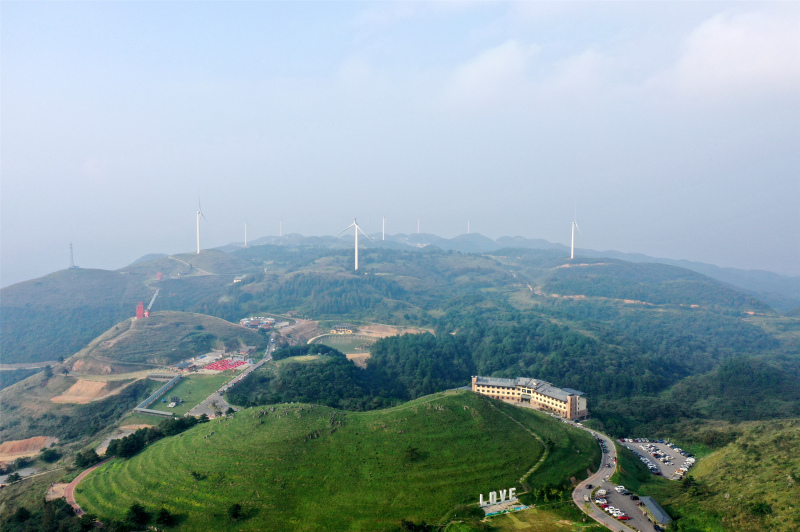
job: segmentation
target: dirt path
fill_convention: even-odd
[[[167,258],[174,260],[183,264],[187,266],[191,269],[193,268],[203,275],[213,275],[213,273],[206,271],[187,262],[169,255],[169,257]]]
[[[540,436],[535,433],[512,416],[496,407],[497,406],[489,402],[488,404],[493,408],[513,421],[523,429],[537,439],[542,445],[543,449],[543,453],[540,459],[521,477],[519,481],[526,489],[530,489],[523,480],[528,477],[542,465],[549,455],[549,452],[545,443]]]
[[[64,497],[76,513],[76,515],[82,515],[84,512],[77,503],[74,497],[75,488],[77,487],[78,483],[90,473],[98,467],[113,459],[114,458],[109,458],[87,469],[78,475],[65,489]]]
[[[60,361],[43,361],[45,362],[27,363],[5,364],[0,364],[0,371],[7,371],[21,369],[33,369],[42,368],[48,365],[53,366],[60,364]]]

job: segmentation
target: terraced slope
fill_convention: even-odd
[[[163,506],[182,519],[182,530],[381,530],[397,525],[401,519],[437,521],[456,505],[476,502],[478,494],[516,486],[521,491],[520,479],[545,456],[531,477],[547,472],[548,483],[554,475],[568,479],[598,460],[599,450],[590,436],[540,413],[506,406],[468,392],[434,394],[392,409],[360,413],[345,412],[318,406],[293,404],[247,409],[232,418],[200,425],[179,436],[161,440],[128,461],[115,460],[93,472],[78,488],[77,500],[86,510],[107,518],[120,518],[133,502],[143,502],[152,512]],[[237,502],[244,507],[244,518],[233,522],[226,510]],[[529,431],[541,432],[549,450]]]

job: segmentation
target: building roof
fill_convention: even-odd
[[[585,395],[585,393],[571,388],[563,388],[563,391],[567,392],[570,395],[579,395],[577,396]]]
[[[512,388],[519,387],[529,388],[542,395],[566,402],[569,395],[583,394],[583,392],[558,388],[546,381],[525,377],[520,377],[513,379],[490,377],[482,377],[478,376],[476,379],[476,384],[494,386],[499,386]]]
[[[549,397],[562,401],[566,402],[569,394],[568,394],[563,390],[554,386],[549,383],[544,382],[540,382],[538,386],[535,389],[536,392]]]
[[[476,380],[477,384],[493,386],[516,387],[516,380],[512,379],[489,377],[482,377],[478,376]]]
[[[639,499],[659,524],[667,524],[673,521],[669,516],[655,500],[653,497],[647,496],[643,496]]]

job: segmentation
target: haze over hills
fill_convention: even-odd
[[[0,391],[0,404],[6,405],[0,432],[7,440],[40,435],[61,437],[67,445],[78,446],[93,433],[108,431],[153,389],[153,382],[132,380],[142,375],[121,372],[167,364],[217,348],[235,349],[244,344],[262,346],[266,337],[237,325],[246,316],[293,313],[325,330],[339,323],[360,325],[384,324],[434,332],[372,339],[365,369],[356,366],[342,354],[302,357],[270,363],[258,368],[226,395],[228,403],[250,409],[285,403],[311,403],[353,411],[376,410],[465,385],[472,374],[505,377],[531,376],[586,392],[594,425],[618,437],[636,432],[692,439],[698,427],[711,423],[800,417],[800,320],[780,313],[759,299],[705,275],[673,265],[584,256],[569,261],[564,250],[496,246],[482,253],[441,248],[451,245],[487,249],[491,243],[479,235],[467,235],[454,244],[423,235],[403,235],[404,242],[365,242],[356,273],[351,240],[333,239],[325,245],[296,236],[284,242],[148,258],[114,272],[76,268],[3,289],[2,312],[16,317],[2,322],[4,361],[29,362],[67,358],[51,378],[42,372]],[[83,405],[64,405],[53,401],[96,378],[119,392]],[[136,301],[149,302],[157,292],[149,319],[132,321]],[[93,487],[98,510],[118,517],[102,499],[110,487]],[[406,508],[407,516],[429,516]],[[293,340],[279,332],[280,341]]]
[[[692,261],[653,257],[637,253],[626,253],[612,250],[600,251],[576,247],[577,254],[582,257],[601,258],[606,257],[632,262],[661,263],[688,269],[721,281],[760,299],[777,310],[787,311],[800,307],[800,277],[792,277],[763,270],[745,270]],[[401,249],[405,246],[416,248],[431,246],[466,253],[488,253],[506,248],[517,248],[559,251],[568,257],[570,250],[568,246],[549,242],[543,239],[531,239],[519,236],[514,237],[504,236],[494,240],[478,233],[464,234],[449,239],[426,233],[418,233],[386,235],[386,240],[381,240],[381,233],[372,233],[373,242],[362,238],[359,244],[367,249],[372,247]],[[249,245],[267,244],[289,246],[322,246],[334,248],[352,248],[352,237],[305,237],[296,233],[281,237],[273,236],[254,239]],[[232,252],[243,247],[243,243],[232,243],[217,249]]]

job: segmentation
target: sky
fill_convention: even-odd
[[[389,234],[420,231],[450,238],[470,230],[494,238],[517,235],[568,244],[574,217],[581,228],[575,247],[629,252],[800,276],[800,2],[34,2],[0,2],[0,285],[5,286],[68,267],[70,242],[79,267],[118,269],[148,253],[193,252],[198,198],[207,219],[200,228],[203,249],[243,240],[246,219],[249,239],[285,233],[336,235],[357,218],[366,232],[379,232],[382,216]]]

